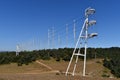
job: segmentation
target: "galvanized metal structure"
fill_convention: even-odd
[[[18,44],[16,47],[16,56],[19,56],[20,48]]]
[[[74,66],[72,74],[74,77],[75,73],[75,72],[78,60],[79,56],[83,56],[84,58],[83,74],[83,76],[85,76],[86,68],[86,60],[87,46],[88,39],[93,37],[97,36],[97,33],[94,33],[88,34],[88,29],[89,27],[94,25],[95,23],[96,25],[96,21],[95,20],[89,21],[88,17],[93,14],[95,13],[95,9],[93,9],[89,7],[89,9],[88,7],[85,11],[85,16],[86,18],[82,27],[81,31],[79,35],[79,38],[78,39],[75,47],[70,61],[66,71],[66,74],[65,75],[67,76],[69,72],[68,72],[70,68],[71,64],[73,60],[73,57],[76,56],[76,60]],[[80,45],[84,44],[84,53],[81,52],[81,50],[82,46]]]

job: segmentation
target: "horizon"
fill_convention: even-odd
[[[58,48],[48,49],[42,49],[34,50],[28,51],[30,50],[19,51],[22,52],[29,52],[42,50],[54,50],[63,49],[67,49],[65,48],[70,49],[74,49],[74,46],[73,48],[71,47],[66,47],[62,48]],[[87,47],[87,49],[91,48],[96,49],[101,49],[99,48],[104,49],[117,48],[120,48],[120,47],[116,47],[115,46],[111,47]],[[16,52],[16,50],[9,50],[7,51],[0,51],[0,52]],[[83,48],[82,46],[81,48]],[[15,54],[16,54],[17,53],[15,53]]]

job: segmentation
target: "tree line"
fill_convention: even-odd
[[[0,52],[0,65],[4,64],[17,63],[18,66],[22,66],[23,64],[28,65],[29,65],[29,63],[33,62],[40,59],[47,60],[51,60],[49,59],[53,58],[57,61],[62,61],[60,60],[69,61],[72,55],[74,48],[60,48],[58,49],[46,49],[40,50],[28,51],[24,51],[20,52],[18,56],[16,56],[16,52],[15,51],[9,52]],[[112,71],[110,72],[113,73],[116,77],[120,77],[120,48],[118,47],[112,47],[110,48],[88,48],[87,51],[87,59],[101,58],[105,60],[103,60],[103,65]],[[81,53],[84,53],[84,48],[82,48],[81,51]],[[83,59],[83,57],[79,57],[82,59]]]

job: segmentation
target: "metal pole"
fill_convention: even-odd
[[[50,40],[49,42],[50,38],[50,32],[48,28],[48,48],[49,50]]]
[[[76,69],[76,66],[78,61],[79,55],[77,55],[76,60],[73,71],[73,75],[72,73],[73,77]],[[80,49],[79,47],[78,54],[80,54],[81,47]],[[82,43],[80,43],[80,48],[82,45]]]
[[[73,28],[74,38],[74,45],[76,41],[76,20],[73,20],[74,24]]]
[[[60,36],[58,34],[58,48],[60,48]]]
[[[76,66],[78,61],[78,58],[79,54],[78,56],[77,54],[76,59],[73,71],[72,75],[74,76],[75,70],[76,70]]]
[[[16,48],[16,56],[20,55],[19,54],[19,45],[17,45]]]
[[[68,24],[66,24],[66,48],[68,45]]]
[[[53,26],[52,35],[52,45],[54,49],[54,28]]]
[[[83,76],[85,76],[86,66],[86,58],[87,48],[87,44],[88,32],[87,30],[88,26],[88,18],[85,19],[87,19],[85,29],[85,45],[84,58],[84,63],[83,72]]]

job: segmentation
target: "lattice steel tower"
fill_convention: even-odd
[[[19,56],[20,48],[18,44],[16,47],[16,56]]]

